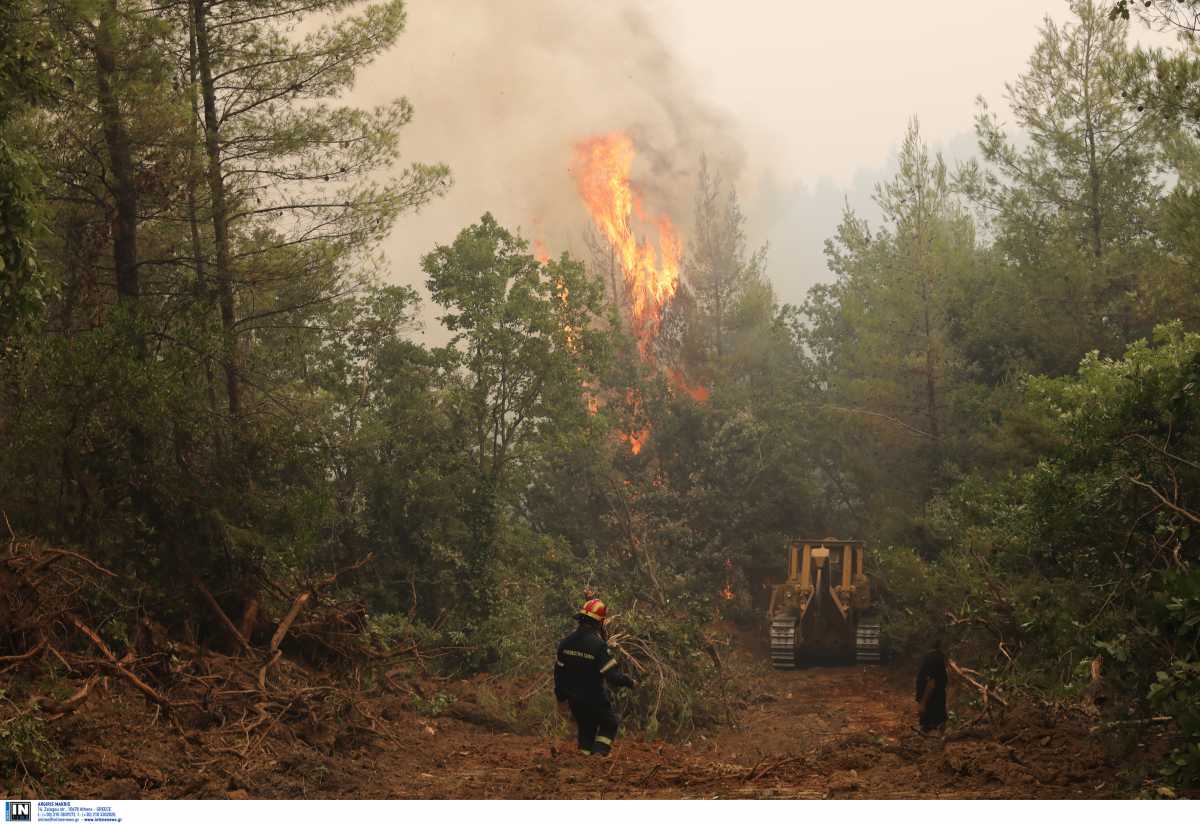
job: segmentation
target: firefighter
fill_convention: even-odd
[[[555,695],[561,710],[565,703],[577,724],[579,749],[583,754],[609,756],[620,718],[614,712],[606,686],[633,688],[637,683],[618,669],[617,660],[610,652],[604,632],[607,607],[598,599],[591,599],[584,604],[577,615],[578,628],[558,644],[555,672]]]
[[[934,641],[932,647],[922,660],[916,683],[916,700],[920,707],[919,722],[922,733],[942,727],[947,719],[946,696],[948,677],[945,657],[943,653],[941,639]]]

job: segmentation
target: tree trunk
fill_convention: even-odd
[[[118,12],[114,0],[109,0],[100,18],[94,50],[97,69],[98,102],[113,181],[111,188],[115,204],[115,215],[112,223],[114,263],[118,298],[121,303],[134,309],[140,294],[137,265],[137,190],[133,175],[133,166],[129,135],[122,117],[116,90],[117,78],[114,29]],[[139,336],[139,355],[144,356],[144,349]]]
[[[1101,258],[1103,249],[1101,240],[1102,214],[1100,202],[1101,186],[1100,173],[1097,160],[1096,141],[1091,95],[1091,87],[1090,83],[1093,57],[1092,42],[1094,21],[1088,24],[1087,41],[1085,45],[1084,64],[1082,77],[1085,136],[1090,187],[1088,202],[1090,244],[1095,259]]]
[[[933,343],[928,293],[925,296],[924,319],[926,346],[925,358],[926,362],[926,395],[928,426],[934,443],[935,459],[940,460],[941,444],[938,418],[936,408],[936,375],[937,357]]]
[[[916,266],[920,283],[925,356],[925,394],[926,412],[929,430],[933,442],[932,467],[932,477],[936,479],[940,474],[942,447],[937,409],[937,355],[934,338],[931,306],[934,299],[934,290],[928,262],[925,254],[931,240],[927,235],[928,230],[925,221],[925,191],[921,188],[917,192],[919,221],[916,236]]]
[[[97,99],[112,178],[111,190],[114,200],[115,212],[112,223],[114,268],[119,305],[125,308],[128,340],[138,360],[145,361],[147,354],[146,343],[141,324],[137,242],[138,214],[138,191],[135,179],[130,136],[121,112],[118,91],[119,82],[116,53],[118,11],[116,0],[108,0],[101,10],[94,48],[97,85]],[[156,524],[162,524],[161,512],[149,491],[152,487],[148,475],[150,440],[137,417],[128,422],[130,460],[134,470],[131,480],[131,496],[141,510]]]
[[[215,248],[216,278],[223,335],[223,355],[229,413],[237,428],[242,413],[234,307],[233,275],[231,269],[228,230],[228,211],[219,140],[219,126],[207,28],[207,16],[204,0],[190,0],[193,14],[197,63],[199,71],[205,123],[205,144],[208,162],[207,173],[210,191],[211,209]]]
[[[1100,205],[1101,183],[1099,170],[1096,165],[1094,137],[1089,126],[1088,133],[1090,189],[1090,227],[1093,255],[1098,261],[1102,256],[1102,213]]]
[[[716,353],[717,365],[720,366],[724,353],[724,338],[725,310],[723,298],[725,286],[722,282],[722,273],[718,263],[714,260],[714,269],[713,273],[715,313]]]
[[[190,83],[189,98],[192,110],[192,131],[188,154],[191,167],[188,176],[188,213],[191,243],[196,275],[195,292],[206,317],[211,308],[212,294],[207,280],[206,259],[200,227],[197,193],[196,153],[201,125],[200,103],[198,97],[196,27],[194,18],[189,21],[189,79]],[[210,413],[217,419],[217,398],[211,361],[205,356],[204,363],[207,400]],[[213,426],[213,446],[218,456],[225,455],[220,428]]]

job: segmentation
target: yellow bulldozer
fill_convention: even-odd
[[[865,547],[862,541],[827,538],[798,541],[790,548],[787,580],[772,587],[768,612],[772,663],[776,669],[792,669],[799,663],[810,661],[854,660],[860,663],[880,661],[880,625],[870,614],[871,605],[870,582],[864,572]]]

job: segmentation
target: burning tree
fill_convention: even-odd
[[[662,214],[654,220],[658,234],[658,251],[648,240],[639,242],[634,229],[634,215],[644,219],[645,211],[640,197],[631,183],[630,173],[635,153],[632,139],[624,133],[616,133],[588,139],[576,144],[573,172],[579,192],[595,224],[610,244],[620,263],[630,301],[630,318],[641,356],[649,362],[652,358],[650,348],[659,329],[664,308],[677,291],[682,254],[682,244],[669,218]]]
[[[621,269],[628,319],[642,362],[653,368],[657,367],[653,349],[666,309],[679,290],[683,250],[682,242],[669,217],[664,214],[649,218],[640,195],[631,180],[631,171],[636,152],[632,138],[622,131],[586,139],[575,144],[573,174],[578,191],[598,231],[611,252],[612,259]],[[634,454],[639,454],[649,438],[650,430],[644,419],[641,394],[633,388],[626,390],[625,401],[632,420],[620,436]],[[690,385],[680,369],[666,368],[666,375],[674,388],[700,402],[707,400],[708,389]],[[657,246],[648,239],[638,239],[638,224],[656,230]],[[613,299],[620,304],[614,272],[609,273],[614,276]]]

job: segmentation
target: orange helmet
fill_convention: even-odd
[[[594,598],[587,601],[580,610],[579,615],[587,617],[602,623],[606,620],[607,609],[604,603],[598,599]]]

